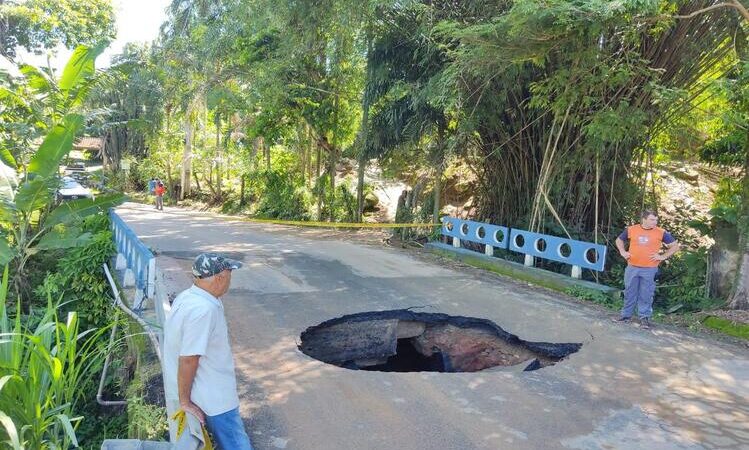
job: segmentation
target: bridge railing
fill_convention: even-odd
[[[125,287],[136,287],[135,301],[133,307],[137,310],[141,308],[145,299],[154,297],[156,270],[155,257],[147,246],[140,241],[134,231],[128,227],[112,208],[110,211],[111,227],[116,248],[118,252],[116,264],[116,269],[125,271],[123,283]]]
[[[541,258],[571,265],[571,277],[581,278],[583,269],[603,271],[606,257],[606,246],[598,244],[527,231],[508,227],[445,216],[442,220],[441,235],[452,238],[452,245],[457,248],[461,247],[461,240],[485,245],[485,254],[493,256],[495,248],[508,250],[524,254],[526,266],[533,266],[536,258]]]

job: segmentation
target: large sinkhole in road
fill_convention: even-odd
[[[365,312],[336,318],[308,328],[301,335],[300,350],[307,355],[324,362],[348,369],[390,372],[475,372],[494,367],[511,366],[524,371],[536,370],[554,364],[580,349],[582,343],[555,343],[526,341],[504,330],[493,322],[485,319],[457,316],[435,313],[420,313],[409,310],[391,310],[389,311]]]

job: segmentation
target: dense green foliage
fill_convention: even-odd
[[[552,1],[366,1],[356,5],[342,1],[193,0],[172,2],[159,39],[149,48],[128,48],[110,71],[118,83],[100,94],[95,107],[118,103],[101,127],[107,136],[117,135],[109,167],[116,169],[122,156],[138,162],[136,186],[140,188],[150,176],[161,177],[174,200],[191,197],[232,210],[268,217],[325,220],[362,220],[365,170],[372,163],[384,174],[408,184],[396,220],[436,220],[453,193],[447,191],[462,177],[470,179],[470,197],[478,219],[585,240],[612,243],[622,227],[636,220],[641,207],[658,207],[664,200],[653,174],[657,165],[680,160],[730,167],[746,161],[745,24],[736,8],[710,8],[718,3],[710,0]],[[696,271],[678,267],[703,261],[703,250],[695,247],[664,267],[664,279],[695,278],[689,289],[668,291],[667,296],[694,303],[684,296],[702,284]],[[741,193],[728,197],[719,194],[713,213],[716,220],[740,226],[744,208]],[[343,161],[355,161],[358,179],[343,173]],[[610,273],[617,274],[619,262],[613,259]]]
[[[36,52],[52,49],[59,45],[72,49],[80,45],[95,45],[115,38],[114,21],[114,8],[109,0],[8,0],[0,3],[0,54],[6,56],[14,56],[18,48]]]
[[[13,59],[19,50],[43,52],[60,45],[77,50],[61,74],[21,65],[15,75],[0,71],[0,266],[10,266],[12,299],[1,306],[0,375],[2,436],[15,448],[63,448],[75,443],[74,428],[93,442],[108,434],[94,421],[113,419],[81,396],[90,393],[104,346],[99,338],[111,321],[112,309],[101,267],[113,251],[104,210],[122,199],[119,195],[98,195],[95,200],[55,201],[60,165],[81,133],[101,136],[105,142],[102,157],[108,188],[143,190],[152,176],[165,181],[169,202],[200,201],[227,211],[278,219],[344,221],[380,220],[382,215],[363,216],[365,199],[373,197],[366,171],[406,184],[393,215],[398,222],[436,222],[448,203],[482,221],[608,244],[612,251],[604,274],[584,273],[587,278],[621,287],[624,264],[611,245],[624,226],[638,220],[639,209],[664,205],[668,196],[660,186],[658,171],[676,162],[709,164],[721,175],[708,218],[699,218],[693,209],[680,206],[662,222],[687,248],[661,267],[655,307],[659,314],[705,310],[725,303],[707,296],[708,244],[718,227],[732,228],[749,255],[749,58],[746,33],[749,23],[736,0],[533,0],[513,1],[173,0],[157,41],[146,45],[129,44],[106,71],[95,71],[94,60],[114,34],[112,5],[108,0],[0,1],[0,54]],[[148,438],[163,433],[162,411],[145,400],[147,387],[135,384],[127,413],[142,423],[129,433]],[[749,307],[749,268],[745,262],[737,277],[732,307]],[[567,293],[612,308],[620,303],[594,291],[573,289]],[[396,231],[404,241],[420,236],[421,228]],[[541,261],[539,267],[567,272],[567,265]],[[99,330],[79,337],[78,327]],[[113,389],[124,395],[123,379]],[[124,433],[121,418],[113,434]],[[93,420],[75,418],[80,411]]]
[[[108,217],[104,214],[90,216],[83,220],[82,230],[92,235],[91,239],[83,245],[75,247],[67,251],[64,256],[58,259],[56,265],[45,279],[42,285],[36,287],[37,295],[42,297],[65,298],[67,303],[78,312],[82,322],[86,327],[100,327],[105,326],[110,322],[113,312],[108,283],[103,272],[102,265],[110,260],[115,251],[111,233],[108,228]]]
[[[121,194],[102,194],[95,197],[59,202],[55,194],[61,183],[59,166],[67,157],[77,136],[82,132],[90,115],[84,99],[107,78],[96,74],[93,61],[103,48],[79,46],[60,74],[55,76],[29,66],[22,66],[18,77],[5,74],[0,101],[0,263],[7,267],[0,294],[0,390],[1,440],[15,449],[51,449],[78,446],[78,438],[88,439],[102,435],[102,427],[96,423],[95,394],[104,356],[112,351],[105,335],[115,319],[101,265],[113,255],[113,245],[106,210],[123,199]],[[26,6],[37,8],[44,6],[36,2],[27,2]],[[8,295],[8,273],[14,282]],[[107,22],[101,20],[96,26],[106,26]]]
[[[22,163],[23,175],[19,181],[16,171],[18,161],[10,151],[6,151],[0,166],[0,175],[4,189],[0,193],[0,264],[11,264],[14,272],[14,288],[27,299],[32,288],[27,282],[26,266],[30,259],[41,252],[72,248],[87,242],[93,235],[81,229],[81,218],[97,213],[121,201],[122,195],[103,195],[93,199],[86,198],[60,203],[56,202],[55,191],[60,186],[59,165],[71,150],[74,139],[84,125],[84,118],[79,112],[93,82],[95,59],[102,49],[98,48],[91,49],[82,46],[77,48],[58,80],[43,77],[40,72],[29,71],[24,75],[34,95],[45,95],[45,107],[41,109],[47,120],[43,127],[46,131],[43,141],[31,155],[27,163]]]
[[[81,331],[78,317],[75,312],[69,312],[66,318],[59,315],[59,303],[50,296],[46,307],[22,317],[21,308],[16,308],[15,317],[7,315],[6,300],[8,284],[8,271],[6,267],[0,290],[0,391],[0,421],[2,425],[0,436],[13,450],[30,449],[56,449],[79,445],[74,429],[83,419],[76,414],[78,406],[89,393],[83,388],[99,370],[104,357],[109,350],[99,344],[100,338],[108,329],[104,328]]]

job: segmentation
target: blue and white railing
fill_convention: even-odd
[[[140,241],[134,231],[129,228],[113,209],[110,210],[111,228],[117,251],[116,269],[125,271],[123,283],[124,287],[136,287],[135,300],[133,306],[136,311],[143,306],[143,302],[146,298],[153,299],[155,290],[156,269],[154,256],[148,247]]]
[[[525,254],[525,266],[533,266],[536,258],[541,258],[571,265],[571,277],[581,278],[583,269],[603,271],[606,257],[606,246],[598,244],[570,239],[485,223],[444,216],[442,220],[441,234],[452,238],[452,245],[458,249],[461,245],[461,240],[485,245],[485,255],[493,256],[495,248],[504,249]]]

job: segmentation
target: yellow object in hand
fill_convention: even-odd
[[[185,430],[187,422],[186,412],[180,409],[172,416],[172,420],[174,420],[177,424],[177,438],[179,438]],[[215,450],[207,429],[206,429],[205,425],[201,424],[201,429],[203,437],[203,450]]]

